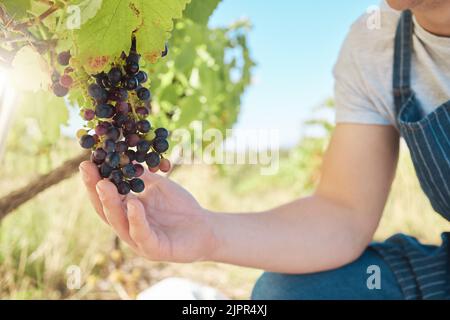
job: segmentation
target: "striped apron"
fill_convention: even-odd
[[[450,101],[442,105],[429,115],[424,113],[411,87],[411,66],[413,50],[413,39],[414,25],[411,11],[404,11],[400,20],[396,35],[393,80],[393,86],[398,127],[401,134],[409,147],[413,162],[422,188],[429,199],[435,211],[450,221]],[[443,243],[441,247],[421,245],[415,238],[404,235],[397,235],[382,243],[373,244],[372,247],[377,250],[392,269],[403,292],[405,299],[450,299],[450,232],[442,235]]]

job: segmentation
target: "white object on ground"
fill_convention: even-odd
[[[217,290],[213,288],[199,284],[187,279],[179,278],[168,278],[159,282],[138,294],[137,300],[230,300],[227,297]]]

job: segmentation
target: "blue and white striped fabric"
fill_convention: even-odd
[[[426,115],[422,110],[410,85],[411,81],[410,76],[413,50],[412,39],[414,28],[411,11],[405,11],[402,15],[397,31],[395,48],[393,87],[396,107],[398,127],[410,150],[412,158],[421,186],[435,210],[450,221],[450,101],[437,108],[433,113]],[[404,235],[397,235],[382,243],[372,245],[384,258],[395,274],[405,298],[409,300],[418,299],[450,299],[450,232],[442,235],[443,241],[442,247],[428,246],[422,245],[414,238]]]

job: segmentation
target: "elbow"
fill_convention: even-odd
[[[343,267],[356,261],[363,255],[370,245],[372,243],[375,232],[378,226],[378,221],[373,219],[367,218],[369,216],[360,212],[352,212],[351,217],[348,221],[347,232],[343,239],[341,255],[339,261],[337,261],[338,267]]]

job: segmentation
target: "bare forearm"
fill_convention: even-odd
[[[305,273],[318,272],[336,268],[349,263],[360,255],[371,238],[371,228],[363,226],[362,219],[354,211],[327,200],[318,196],[314,196],[296,201],[287,205],[267,212],[252,214],[212,214],[213,223],[216,227],[216,233],[219,245],[212,259],[221,262],[263,269],[268,271],[284,273]]]

